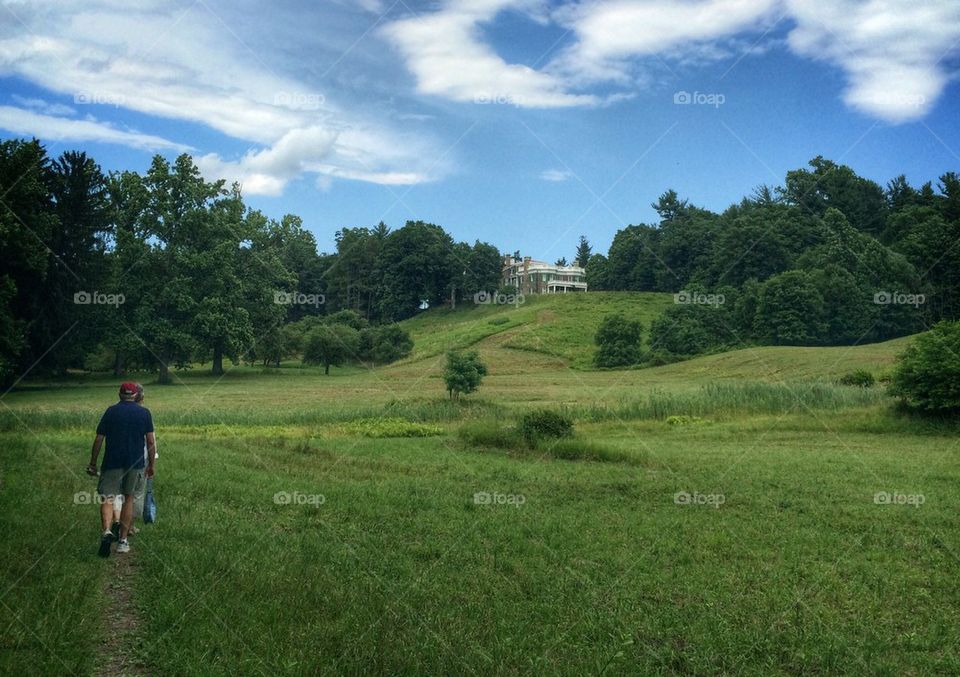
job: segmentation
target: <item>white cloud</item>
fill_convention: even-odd
[[[687,67],[748,52],[761,53],[778,40],[767,36],[765,45],[753,46],[753,38],[782,18],[794,24],[786,44],[797,55],[827,62],[844,70],[849,84],[843,99],[850,107],[894,123],[923,117],[940,95],[950,77],[941,59],[956,51],[960,37],[960,3],[956,0],[629,0],[586,0],[561,4],[546,15],[537,0],[446,0],[435,12],[390,23],[381,30],[403,56],[420,92],[460,102],[501,102],[524,107],[542,108],[606,104],[625,97],[648,83],[636,73],[637,65],[654,56]],[[551,22],[569,30],[574,39],[539,70],[506,62],[483,40],[480,27],[505,11],[521,12],[534,21]],[[606,83],[623,89],[617,94],[601,96],[589,92]]]
[[[559,56],[553,67],[587,81],[611,80],[624,83],[629,81],[629,58],[676,53],[681,56],[684,50],[695,49],[703,51],[704,45],[755,27],[770,16],[778,0],[690,0],[670,2],[659,0],[615,0],[611,2],[587,2],[562,8],[555,14],[558,20],[576,33],[577,41]]]
[[[11,98],[22,108],[26,108],[45,115],[58,116],[71,116],[76,115],[76,109],[64,104],[54,103],[38,98],[27,98],[14,93]]]
[[[107,124],[93,120],[80,120],[48,115],[10,106],[0,106],[0,127],[18,135],[38,137],[42,140],[69,141],[85,141],[118,144],[149,151],[171,150],[181,152],[190,150],[189,146],[172,142],[156,136],[117,129]]]
[[[539,176],[543,180],[553,182],[562,182],[566,181],[573,176],[572,172],[566,170],[551,169],[543,171]]]
[[[149,115],[198,123],[251,145],[249,151],[236,158],[207,152],[197,162],[210,177],[241,180],[247,193],[278,194],[291,179],[305,172],[321,173],[321,167],[333,166],[338,176],[382,182],[399,175],[425,180],[438,174],[425,171],[424,163],[439,154],[430,137],[398,133],[385,122],[329,102],[326,91],[278,71],[265,61],[271,56],[255,49],[213,11],[224,12],[216,4],[154,0],[133,4],[112,0],[38,0],[31,3],[3,4],[18,19],[0,23],[0,72],[18,75],[51,91],[71,97],[79,109],[86,103],[111,105]],[[24,123],[32,118],[20,115],[17,129],[7,126],[8,131],[46,136],[54,131],[66,139],[87,140],[94,133],[90,126],[44,122],[44,126],[25,130]],[[168,142],[166,146],[141,135],[123,135],[102,125],[99,134],[136,147],[167,148],[185,146]],[[251,38],[271,43],[262,31],[251,31]],[[256,26],[267,30],[269,19]]]
[[[788,37],[790,48],[798,54],[835,64],[843,69],[849,79],[843,100],[850,106],[867,114],[893,122],[902,122],[920,118],[928,112],[946,85],[948,75],[942,61],[950,52],[955,51],[960,40],[960,4],[955,0],[870,0],[863,2],[848,0],[787,0],[787,8],[797,24]]]
[[[564,82],[550,74],[521,64],[508,64],[481,40],[480,25],[494,19],[499,12],[511,8],[521,10],[531,6],[529,2],[510,0],[448,0],[440,11],[395,21],[383,27],[381,32],[402,54],[409,69],[416,77],[418,92],[441,96],[454,101],[480,103],[502,103],[525,107],[548,108],[598,104],[603,100],[595,95],[570,93]]]

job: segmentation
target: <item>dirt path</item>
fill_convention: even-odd
[[[133,590],[138,568],[134,545],[130,553],[118,555],[114,552],[105,563],[110,571],[106,584],[105,595],[108,611],[104,614],[105,638],[99,649],[98,669],[95,674],[99,677],[130,676],[140,676],[148,674],[143,666],[135,659],[131,650],[140,636],[141,621],[133,597]]]

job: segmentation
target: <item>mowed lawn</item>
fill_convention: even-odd
[[[529,318],[504,331],[457,328],[491,365],[485,385],[458,407],[444,400],[441,350],[430,350],[392,367],[334,369],[330,377],[291,363],[276,371],[240,366],[218,380],[196,367],[170,387],[146,386],[160,441],[157,486],[160,521],[132,539],[137,641],[131,649],[145,674],[955,674],[960,672],[960,517],[960,442],[955,425],[916,421],[897,415],[879,388],[867,392],[830,385],[837,375],[858,367],[885,374],[905,340],[847,349],[755,348],[652,369],[589,372],[563,352],[510,348],[518,332],[552,324],[531,302]],[[77,377],[59,383],[23,384],[0,401],[0,673],[91,674],[104,664],[102,646],[110,627],[108,586],[117,561],[96,558],[98,519],[89,499],[96,482],[83,474],[97,417],[115,399],[116,379]],[[467,446],[456,434],[463,421],[503,427],[534,406],[564,407],[578,416],[577,435],[621,452],[618,462],[568,461]],[[348,422],[385,416],[432,422],[441,433],[430,437],[374,439],[358,435]],[[700,414],[700,420],[672,426],[663,414]],[[644,398],[662,398],[659,413],[629,404]],[[424,317],[418,347],[441,327]],[[494,315],[511,310],[479,308],[462,312]]]

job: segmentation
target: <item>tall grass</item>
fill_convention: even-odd
[[[182,411],[166,409],[161,413],[154,411],[154,420],[159,430],[163,425],[169,428],[215,426],[221,425],[241,427],[280,426],[284,425],[307,427],[349,422],[359,419],[398,418],[421,423],[451,421],[504,415],[505,407],[481,399],[459,402],[432,399],[428,400],[393,400],[381,405],[363,405],[349,404],[338,406],[317,403],[287,409],[272,407],[268,401],[261,407],[219,407],[214,403],[207,407],[193,405]],[[94,430],[103,411],[102,405],[96,408],[75,406],[67,408],[26,407],[0,410],[0,432],[31,430]]]
[[[679,393],[654,390],[633,399],[616,404],[593,404],[567,406],[566,410],[579,420],[596,421],[639,419],[662,420],[674,415],[727,417],[742,414],[765,414],[800,413],[812,410],[837,411],[852,408],[866,407],[888,402],[889,398],[882,389],[868,389],[822,382],[775,383],[757,382],[718,383],[712,382],[691,393]]]

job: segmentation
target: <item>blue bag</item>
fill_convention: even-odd
[[[142,518],[145,523],[154,523],[156,520],[156,515],[157,507],[153,492],[153,481],[150,477],[147,481],[144,499],[143,512]]]

